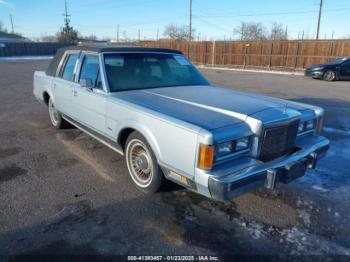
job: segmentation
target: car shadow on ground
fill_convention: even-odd
[[[325,218],[323,207],[332,206],[332,210],[344,207],[344,202],[335,202],[330,189],[346,200],[347,191],[338,191],[343,188],[349,188],[350,182],[343,177],[347,174],[345,167],[339,161],[350,161],[339,156],[346,157],[345,151],[348,147],[346,134],[340,133],[324,132],[334,143],[335,149],[330,158],[320,161],[321,170],[325,175],[312,174],[313,179],[280,187],[276,191],[261,190],[245,195],[227,203],[223,203],[211,200],[170,183],[168,189],[160,193],[151,195],[143,195],[127,200],[114,199],[115,204],[96,208],[85,195],[77,195],[72,203],[62,203],[52,218],[6,232],[0,234],[0,254],[65,254],[91,255],[132,254],[227,254],[290,254],[295,250],[300,253],[343,254],[346,250],[349,230],[342,226],[348,224],[346,218],[349,210],[341,214],[341,220],[330,216]],[[342,125],[338,115],[350,108],[350,104],[346,101],[304,98],[295,100],[325,107],[332,120],[326,120],[326,126],[337,129]],[[320,182],[325,192],[310,189],[315,182]],[[325,229],[317,230],[319,216],[324,220]],[[71,138],[79,137],[78,131],[73,134]],[[339,177],[336,183],[327,183]]]
[[[289,216],[280,205],[285,205],[278,194],[263,191],[249,194],[238,200],[228,203],[216,202],[186,190],[180,190],[175,192],[146,195],[133,199],[116,203],[112,205],[98,208],[94,208],[89,200],[81,197],[74,202],[64,204],[52,218],[21,228],[0,234],[0,252],[3,256],[10,255],[97,255],[102,256],[93,261],[101,259],[108,259],[110,255],[167,255],[172,254],[181,255],[255,255],[278,255],[319,253],[320,254],[344,254],[348,249],[328,240],[320,241],[306,230],[300,229],[300,223],[295,224],[275,226],[268,223],[257,222],[248,214],[237,213],[245,209],[244,204],[249,203],[248,209],[267,209],[267,213],[272,210],[263,201],[268,201],[276,212],[282,212],[281,216]]]
[[[0,234],[0,254],[5,255],[17,254],[36,255],[48,255],[52,254],[65,255],[106,255],[117,254],[121,255],[174,254],[218,254],[248,252],[253,248],[253,244],[239,242],[234,227],[227,229],[220,226],[215,219],[200,221],[187,206],[186,201],[174,204],[175,198],[178,202],[182,196],[187,199],[185,195],[189,193],[185,191],[176,196],[172,193],[165,193],[153,195],[147,195],[127,201],[120,202],[110,206],[94,209],[88,199],[82,199],[73,203],[65,204],[62,209],[58,211],[56,215],[47,221],[41,221],[37,224]],[[195,196],[197,202],[208,201],[204,198]]]

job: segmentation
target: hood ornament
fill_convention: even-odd
[[[288,105],[286,102],[283,112],[283,114],[287,114]]]

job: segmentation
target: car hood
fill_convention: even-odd
[[[288,102],[284,100],[247,93],[221,88],[210,86],[178,86],[176,87],[168,87],[143,90],[125,91],[112,94],[112,97],[120,99],[152,110],[160,113],[195,125],[210,130],[239,123],[246,120],[248,116],[251,116],[265,110],[270,109],[286,108]]]
[[[311,69],[320,67],[324,67],[327,65],[323,64],[316,64],[309,66],[308,69]]]

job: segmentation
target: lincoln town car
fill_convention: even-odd
[[[320,135],[325,111],[319,107],[215,86],[208,81],[183,53],[175,50],[156,48],[134,47],[123,47],[104,45],[78,45],[59,49],[46,71],[36,71],[34,75],[34,94],[37,99],[47,106],[50,119],[54,128],[60,129],[73,125],[116,152],[124,156],[129,175],[137,188],[147,193],[159,191],[169,180],[207,197],[222,201],[228,201],[239,195],[263,187],[273,190],[279,183],[288,183],[306,174],[308,169],[313,169],[329,148],[329,140]]]

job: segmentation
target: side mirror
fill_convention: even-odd
[[[80,79],[80,86],[83,87],[87,88],[87,89],[92,91],[93,87],[92,79],[88,78],[84,79]]]

